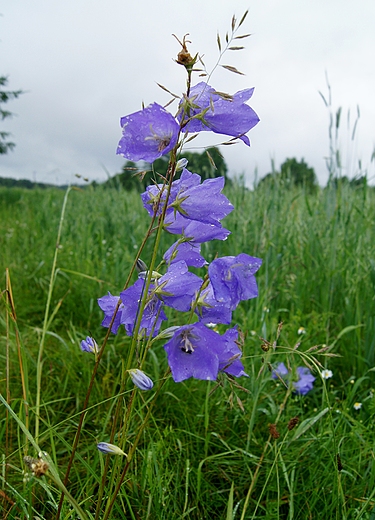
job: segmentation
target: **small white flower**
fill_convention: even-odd
[[[304,327],[300,327],[297,332],[299,334],[297,335],[306,334],[306,329]]]
[[[362,403],[358,402],[355,402],[353,406],[355,410],[360,410],[362,406]]]
[[[321,375],[323,379],[328,379],[332,377],[333,376],[333,372],[331,370],[325,369],[323,371],[322,369]]]

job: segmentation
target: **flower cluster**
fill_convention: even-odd
[[[305,395],[313,389],[313,384],[316,378],[311,374],[310,370],[306,367],[297,367],[297,374],[300,378],[296,381],[292,382],[295,392],[301,395]],[[285,378],[289,378],[291,375],[288,370],[284,363],[280,362],[277,366],[272,373],[272,379],[278,379],[278,377]]]
[[[149,186],[141,196],[143,204],[149,215],[161,219],[160,223],[167,232],[176,236],[176,242],[163,254],[164,273],[155,272],[149,273],[146,265],[141,262],[142,268],[136,282],[116,296],[109,293],[97,301],[104,314],[102,325],[116,334],[122,324],[128,336],[149,337],[164,337],[168,339],[164,346],[173,378],[177,383],[193,376],[198,379],[215,380],[221,371],[236,377],[247,375],[240,360],[242,353],[238,345],[238,327],[229,328],[222,336],[208,327],[210,323],[231,325],[233,312],[240,302],[258,296],[258,290],[254,275],[261,265],[261,260],[244,253],[215,259],[209,265],[201,253],[201,244],[215,239],[225,240],[231,232],[222,226],[221,221],[235,208],[222,192],[225,178],[221,177],[201,181],[201,176],[186,169],[187,161],[182,159],[177,164],[171,159],[171,181]],[[129,160],[151,162],[170,152],[174,158],[180,146],[180,136],[187,133],[209,131],[230,136],[251,145],[246,133],[260,121],[251,107],[246,104],[255,89],[248,89],[238,92],[232,96],[218,92],[202,81],[190,89],[188,94],[181,97],[176,118],[157,103],[153,103],[142,110],[121,118],[122,136],[116,152]],[[167,319],[166,308],[171,308],[179,312],[189,312],[188,324],[172,327],[168,333],[159,331]],[[152,382],[138,369],[128,371],[136,386],[144,390],[152,388]],[[190,267],[198,268],[206,266],[207,274],[203,279],[190,271]],[[95,344],[88,337],[81,348],[88,351],[96,351]],[[172,179],[178,169],[182,169],[180,177]]]

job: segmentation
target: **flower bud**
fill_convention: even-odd
[[[127,456],[127,454],[117,446],[109,443],[103,442],[101,442],[97,444],[97,448],[104,454],[117,455]]]
[[[139,389],[144,391],[151,390],[153,387],[153,383],[152,381],[145,373],[138,369],[131,369],[128,371],[133,382]]]
[[[86,336],[86,340],[82,340],[80,345],[82,350],[83,351],[91,353],[96,354],[99,352],[99,348],[96,342],[93,338],[88,336],[87,338]]]
[[[186,158],[181,158],[183,159],[178,160],[176,166],[176,171],[178,171],[182,170],[187,167],[188,161]]]

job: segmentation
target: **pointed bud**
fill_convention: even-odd
[[[127,454],[117,446],[109,443],[103,442],[97,443],[97,447],[102,453],[106,454],[115,455],[127,456]]]
[[[188,161],[186,158],[181,158],[183,159],[178,160],[176,166],[176,171],[178,171],[182,170],[187,167]]]
[[[144,391],[151,390],[153,387],[153,383],[152,381],[145,373],[138,369],[131,369],[128,371],[133,382],[139,389]]]
[[[99,348],[96,342],[93,338],[88,336],[87,338],[86,336],[86,340],[82,340],[80,345],[82,350],[83,351],[91,353],[96,354],[99,352]]]

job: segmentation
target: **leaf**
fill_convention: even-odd
[[[229,47],[228,50],[241,50],[245,48],[244,46],[232,46],[234,47]]]
[[[300,423],[298,427],[295,431],[295,433],[292,440],[296,440],[300,437],[325,415],[329,410],[331,408],[327,407],[326,408],[313,417],[306,419]]]
[[[226,520],[233,520],[233,504],[234,486],[234,482],[232,482],[229,496],[228,501],[227,511]]]
[[[209,161],[215,170],[217,170],[216,164],[215,163],[212,157],[208,151],[207,149],[206,152],[206,153],[208,157]]]
[[[233,15],[231,25],[232,29],[232,33],[233,32],[235,28],[236,20],[235,15]]]
[[[229,65],[220,65],[227,70],[231,71],[232,72],[240,75],[244,75],[245,74],[239,71],[234,67]]]
[[[221,51],[221,45],[220,36],[218,32],[217,35],[217,42],[220,53]]]

